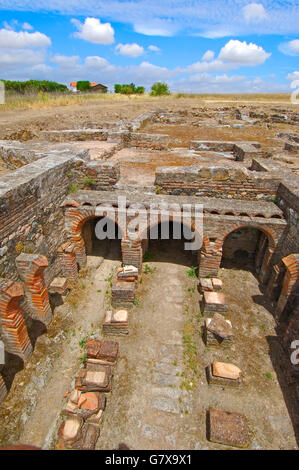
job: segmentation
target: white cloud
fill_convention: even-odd
[[[214,51],[208,50],[207,50],[203,56],[202,59],[202,61],[204,61],[208,62],[214,59],[215,54]]]
[[[32,25],[26,22],[25,21],[22,25],[22,28],[26,30],[32,30],[34,29]]]
[[[5,72],[5,73],[9,72],[13,68],[19,68],[26,67],[43,63],[44,59],[44,55],[42,52],[29,49],[10,49],[0,48],[0,67],[2,68],[1,73]]]
[[[291,81],[299,80],[299,71],[295,71],[293,72],[289,74],[288,74],[286,78]]]
[[[18,48],[22,49],[27,48],[36,48],[49,46],[51,45],[51,41],[49,37],[42,33],[38,32],[31,33],[22,31],[18,32],[12,30],[4,29],[0,29],[0,47],[9,48]]]
[[[243,8],[243,14],[246,21],[246,22],[251,23],[257,23],[266,19],[267,18],[267,14],[265,9],[263,5],[261,4],[256,3],[252,3],[247,5]]]
[[[155,36],[170,37],[175,35],[178,31],[180,29],[177,23],[170,19],[164,20],[166,19],[153,18],[152,12],[148,14],[151,15],[143,21],[137,20],[134,24],[134,31],[141,34],[148,36]]]
[[[0,9],[5,10],[36,11],[48,11],[67,15],[97,17],[104,18],[108,21],[132,25],[135,31],[147,35],[154,35],[173,36],[179,32],[186,31],[190,34],[195,33],[211,37],[225,37],[229,35],[270,34],[298,34],[299,17],[298,0],[239,0],[208,0],[163,0],[111,0],[107,1],[91,0],[84,2],[76,0],[0,0]]]
[[[271,54],[264,51],[263,48],[252,43],[248,44],[245,42],[241,42],[237,40],[230,40],[221,50],[217,58],[214,59],[215,55],[213,51],[207,51],[202,58],[202,61],[197,62],[190,65],[181,71],[190,74],[194,73],[217,72],[225,72],[231,70],[237,69],[243,66],[254,66],[262,64]]]
[[[123,44],[119,43],[115,48],[115,50],[119,52],[121,55],[130,57],[135,58],[140,56],[144,54],[144,48],[135,43],[131,44]]]
[[[149,47],[148,45],[148,49],[151,51],[156,52],[160,52],[161,49],[158,47],[154,45],[150,45]]]
[[[100,19],[91,17],[87,17],[83,23],[75,19],[71,20],[78,30],[74,35],[76,37],[93,43],[102,44],[106,45],[114,43],[114,30],[110,23],[101,23]]]
[[[55,54],[51,59],[52,62],[64,68],[67,67],[73,68],[74,67],[79,64],[80,60],[80,57],[78,56],[67,56],[59,54]]]
[[[295,40],[290,41],[279,45],[279,50],[286,55],[295,56],[299,54],[299,39],[295,39]]]
[[[249,66],[259,65],[265,62],[271,55],[271,53],[267,53],[262,47],[252,43],[247,44],[246,41],[242,42],[238,40],[230,40],[221,50],[218,58],[226,62],[235,63],[242,65],[251,65]]]

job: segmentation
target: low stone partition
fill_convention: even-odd
[[[42,138],[48,141],[53,142],[79,141],[83,141],[94,140],[103,141],[107,140],[108,134],[108,129],[72,129],[70,130],[58,130],[42,131]]]
[[[260,149],[261,146],[259,142],[250,141],[248,142],[242,142],[220,141],[201,141],[195,140],[190,142],[190,150],[201,151],[226,152],[234,153],[238,151],[238,148],[244,145],[249,145],[256,149]]]
[[[184,195],[189,195],[206,196],[222,198],[227,197],[237,199],[245,199],[249,200],[264,199],[269,200],[275,197],[279,182],[271,177],[271,175],[263,175],[263,178],[259,173],[249,172],[247,169],[234,166],[213,166],[197,165],[199,166],[177,167],[158,167],[156,170],[155,185],[158,191],[163,194]]]
[[[158,150],[167,150],[169,143],[169,136],[165,134],[152,134],[132,132],[129,139],[129,145],[133,147],[138,147],[151,149]]]
[[[261,156],[261,151],[258,150],[254,145],[247,143],[245,143],[235,144],[233,152],[235,156],[235,160],[238,161],[244,161],[245,159],[249,159],[256,158]]]

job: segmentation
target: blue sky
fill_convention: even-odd
[[[299,0],[209,0],[91,0],[84,2],[77,0],[0,0],[0,78],[24,80],[29,78],[54,80],[64,83],[85,79],[106,84],[112,90],[114,83],[134,82],[138,85],[145,85],[148,89],[155,80],[167,81],[172,91],[211,93],[242,92],[289,92],[299,78]]]

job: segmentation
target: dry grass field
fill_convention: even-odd
[[[32,95],[27,95],[7,94],[5,104],[0,106],[0,112],[3,111],[23,109],[46,109],[59,106],[68,106],[88,103],[89,102],[105,103],[112,102],[134,102],[141,103],[149,100],[155,103],[161,100],[161,97],[153,97],[146,93],[143,95],[124,95],[111,93],[107,94],[84,93],[80,94],[68,93],[49,93],[42,92]],[[202,102],[236,102],[241,103],[252,102],[281,103],[290,103],[290,94],[286,93],[252,94],[194,94],[174,93],[166,97],[162,97],[163,101],[171,102],[173,100],[178,100],[185,99],[196,100]]]

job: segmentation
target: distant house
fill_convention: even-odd
[[[90,91],[98,93],[107,93],[108,89],[109,88],[104,85],[100,84],[96,84],[95,82],[90,82],[91,89]],[[71,91],[76,92],[77,92],[77,82],[71,82],[70,85]]]
[[[92,92],[103,93],[107,93],[108,89],[109,88],[104,85],[100,84],[95,84],[91,83],[92,88],[91,90]]]
[[[77,92],[77,82],[71,82],[70,85],[71,91],[76,92]]]

